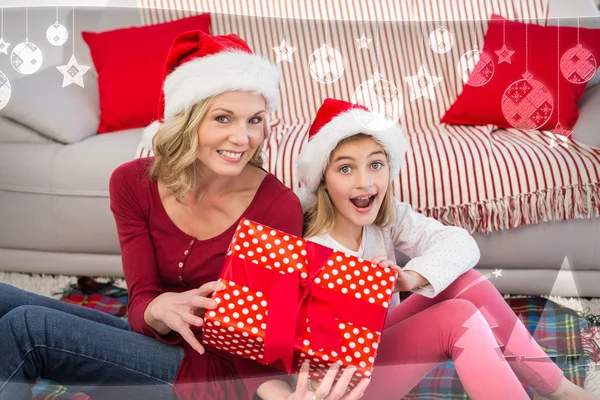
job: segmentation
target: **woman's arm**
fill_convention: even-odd
[[[480,254],[477,243],[467,231],[459,227],[446,226],[434,219],[414,211],[409,204],[400,202],[397,198],[393,198],[395,210],[395,225],[391,228],[394,247],[412,259],[404,266],[403,271],[413,271],[428,281],[429,285],[412,290],[428,297],[433,297],[445,289],[457,278],[468,270],[474,267],[479,260]]]
[[[159,296],[163,293],[161,282],[156,261],[154,248],[149,230],[147,204],[142,204],[144,198],[140,193],[143,172],[139,170],[138,164],[131,162],[118,167],[112,174],[109,185],[110,201],[110,207],[115,219],[121,250],[123,269],[128,288],[129,299],[128,306],[128,320],[133,330],[144,335],[154,337],[162,341],[173,344],[182,341],[181,336],[171,332],[163,324],[151,317],[148,306]]]

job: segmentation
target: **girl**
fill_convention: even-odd
[[[305,215],[304,235],[307,239],[399,271],[395,291],[412,291],[416,293],[389,312],[370,385],[365,393],[368,398],[400,398],[408,392],[432,369],[449,356],[453,358],[463,385],[473,399],[517,399],[528,398],[512,370],[534,387],[538,399],[593,399],[583,389],[571,383],[530,336],[525,328],[492,284],[473,269],[479,258],[479,250],[473,238],[463,229],[444,225],[413,211],[408,203],[403,203],[391,195],[391,179],[398,174],[408,148],[408,142],[398,124],[382,130],[367,129],[358,121],[370,122],[377,116],[364,107],[339,100],[327,99],[319,110],[309,132],[309,142],[302,150],[297,164],[301,188],[299,195]],[[412,259],[402,269],[395,264],[395,249],[404,253]],[[471,331],[478,325],[477,340],[460,340],[467,331]],[[517,360],[508,364],[503,356],[517,356]],[[523,355],[536,360],[530,361],[518,357]]]

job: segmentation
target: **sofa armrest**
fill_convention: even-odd
[[[32,75],[21,76],[12,82],[12,95],[9,102],[0,113],[3,117],[25,126],[45,137],[60,143],[69,144],[77,142],[96,134],[100,116],[97,82],[93,74],[84,74],[84,87],[72,84],[62,88],[63,76],[55,66],[51,66]]]
[[[600,85],[596,85],[585,92],[579,103],[579,118],[574,128],[572,138],[587,145],[600,148]]]

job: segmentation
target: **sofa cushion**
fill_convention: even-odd
[[[203,14],[183,19],[167,23],[141,27],[124,28],[100,33],[82,32],[83,39],[89,46],[98,77],[100,101],[100,122],[97,132],[104,133],[146,126],[158,118],[159,100],[162,87],[164,63],[171,45],[178,35],[188,30],[201,30],[208,33],[210,28],[210,14]]]
[[[47,137],[43,136],[37,132],[21,124],[7,118],[0,116],[0,143],[52,143],[53,141]]]
[[[97,85],[95,77],[91,74],[84,74],[84,88],[74,84],[62,88],[62,76],[55,66],[51,66],[34,74],[20,76],[12,82],[12,95],[10,101],[0,113],[4,117],[15,121],[33,130],[46,137],[65,144],[78,142],[96,133],[99,117]]]
[[[580,114],[579,119],[574,128],[573,135],[573,139],[594,147],[600,148],[600,129],[598,128],[600,125],[600,85],[596,85],[585,93],[580,102]]]
[[[130,160],[141,137],[141,128],[104,135],[96,135],[80,142],[69,145],[53,144],[38,144],[12,143],[0,145],[0,169],[13,171],[9,174],[0,174],[0,190],[6,190],[16,192],[22,192],[71,196],[108,196],[108,180],[113,170],[118,166]]]
[[[485,39],[483,51],[494,62],[500,59],[494,52],[502,48],[504,41],[507,48],[514,51],[510,62],[497,62],[492,76],[488,82],[482,85],[465,85],[461,94],[441,119],[442,123],[452,124],[485,125],[491,124],[503,128],[537,129],[548,130],[553,129],[559,121],[564,128],[571,130],[575,124],[578,116],[577,104],[585,89],[586,83],[572,83],[559,73],[558,42],[560,46],[561,57],[570,49],[576,46],[580,36],[580,43],[594,55],[596,59],[600,59],[600,29],[592,29],[561,26],[560,31],[555,26],[545,26],[505,20],[497,15],[493,15]],[[547,91],[532,91],[529,98],[522,101],[523,93],[518,90],[523,86],[535,85],[534,80],[545,85]],[[532,108],[529,99],[536,95],[540,98]],[[542,111],[546,102],[551,103],[547,113]],[[527,70],[533,77],[523,82]],[[510,105],[514,103],[519,104],[509,110]],[[478,66],[484,66],[483,57]],[[523,81],[522,85],[514,84],[519,81]],[[556,40],[560,32],[560,43]],[[475,74],[469,77],[470,82]],[[560,92],[560,99],[556,98]]]

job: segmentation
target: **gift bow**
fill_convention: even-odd
[[[307,279],[301,277],[302,270],[284,274],[276,270],[268,269],[237,255],[231,255],[226,258],[221,277],[257,292],[262,292],[268,295],[267,317],[262,364],[267,364],[282,359],[287,373],[291,374],[295,343],[303,344],[307,321],[311,335],[311,348],[318,350],[329,348],[341,355],[341,341],[336,318],[347,322],[381,332],[387,309],[382,307],[330,289],[323,288],[314,282],[333,252],[330,248],[306,240],[306,247],[309,270]]]

